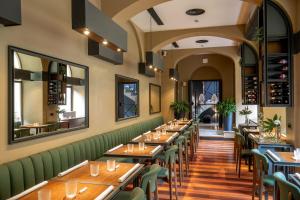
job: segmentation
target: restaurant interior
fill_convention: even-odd
[[[119,200],[178,200],[210,200],[300,200],[300,111],[300,0],[94,0],[0,0],[0,200],[68,200],[72,199]]]

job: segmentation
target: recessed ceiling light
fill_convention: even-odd
[[[208,43],[208,40],[202,39],[198,40],[196,40],[196,43],[203,44],[204,43]]]
[[[186,14],[192,16],[197,16],[201,15],[205,13],[205,10],[200,8],[193,8],[195,9],[190,9],[186,11]]]

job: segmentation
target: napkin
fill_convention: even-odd
[[[107,152],[111,152],[123,146],[123,144],[121,144],[117,146],[107,151]]]
[[[81,167],[87,164],[88,164],[88,160],[83,161],[85,162],[80,163],[77,165],[73,166],[73,167],[68,169],[64,171],[59,173],[58,176],[63,176]]]
[[[300,181],[300,174],[299,173],[295,173],[295,175]]]
[[[143,135],[146,135],[152,132],[150,131],[143,133]]]
[[[280,158],[271,151],[269,150],[267,150],[266,153],[270,155],[275,161],[280,161]]]
[[[157,130],[161,128],[161,126],[159,126],[154,129]]]
[[[186,128],[188,126],[186,125],[185,125],[179,129],[180,131]]]
[[[103,200],[107,195],[113,191],[114,187],[115,186],[110,185],[109,187],[94,199],[95,200]]]
[[[124,182],[125,179],[139,167],[141,165],[138,163],[135,165],[128,171],[122,176],[117,180],[120,182]]]
[[[36,190],[46,185],[47,183],[48,185],[48,181],[44,181],[26,190],[19,194],[12,197],[6,200],[17,200],[26,195],[34,191],[35,190]]]
[[[161,145],[158,146],[151,151],[150,153],[153,154],[154,153],[161,148]]]
[[[172,136],[168,138],[166,142],[168,143],[169,142],[173,139],[173,136]]]
[[[141,135],[137,136],[137,137],[133,139],[133,141],[137,140],[143,136]]]

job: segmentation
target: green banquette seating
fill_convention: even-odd
[[[103,154],[111,148],[119,144],[126,144],[135,137],[164,123],[162,116],[145,121],[130,126],[94,136],[89,138],[39,153],[14,161],[0,165],[0,200],[4,200],[21,192],[45,180],[51,179],[56,176],[61,172],[85,160],[104,160]]]

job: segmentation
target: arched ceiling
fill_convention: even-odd
[[[246,12],[248,16],[250,12],[256,5],[250,3],[239,0],[177,0],[173,0],[160,4],[153,7],[158,15],[161,19],[164,25],[157,25],[154,21],[152,24],[152,31],[161,31],[172,30],[196,28],[233,25],[242,24],[246,23],[247,18],[241,16]],[[132,18],[132,21],[141,29],[145,32],[150,32],[150,17],[149,13],[145,10]],[[204,14],[197,16],[190,16],[186,14],[186,11],[194,8],[200,8],[205,10]],[[245,4],[253,6],[248,6],[246,10],[242,8],[244,8]]]
[[[180,49],[200,48],[219,47],[233,46],[237,46],[238,44],[237,42],[229,39],[219,37],[209,36],[193,36],[195,37],[190,37],[178,40],[176,42],[178,46],[179,47],[174,47],[174,45],[173,44],[169,44],[165,46],[162,48],[163,50]],[[198,43],[195,41],[200,41],[198,40],[203,40],[208,42],[202,43]]]

